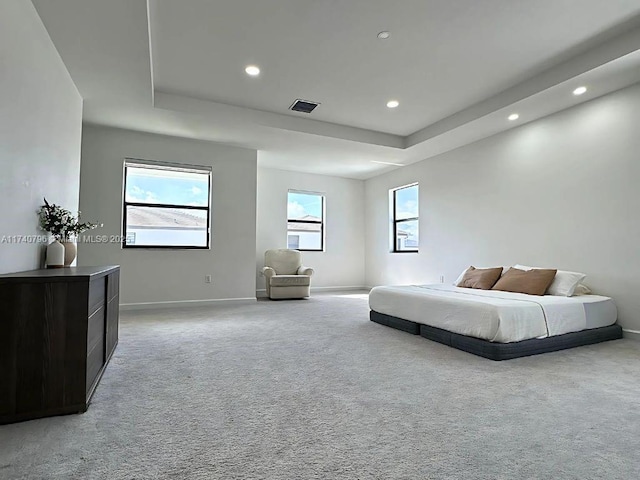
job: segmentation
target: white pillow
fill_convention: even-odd
[[[588,295],[592,293],[591,289],[585,285],[583,284],[578,284],[574,292],[574,296],[583,295]]]
[[[459,286],[464,276],[468,269],[469,268],[467,268],[462,271],[462,272],[458,277],[453,284],[455,286]]]
[[[459,285],[462,281],[463,278],[467,271],[470,267],[468,267],[461,273],[454,283],[454,286],[459,286]],[[473,267],[477,269],[497,268],[499,267]],[[503,276],[505,272],[508,267],[500,267],[503,268],[502,274]]]
[[[586,274],[576,272],[557,270],[556,276],[547,290],[546,294],[558,296],[564,296],[569,297],[574,295],[577,286],[586,278]],[[532,267],[520,265],[519,264],[512,267],[517,269],[524,270],[540,269],[542,267]]]

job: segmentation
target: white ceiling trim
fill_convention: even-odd
[[[220,103],[192,97],[163,92],[155,90],[154,95],[154,107],[167,110],[208,116],[231,122],[247,122],[266,127],[333,138],[372,145],[400,149],[405,149],[405,138],[391,134],[303,118],[298,118],[291,116]]]
[[[154,21],[154,11],[151,6],[151,0],[146,0],[146,7],[147,17],[146,15],[147,25],[148,44],[149,52],[149,66],[150,70],[151,92],[151,99],[152,105],[155,105],[155,92],[154,67],[153,43],[152,40],[152,24]]]
[[[500,110],[578,76],[602,66],[640,49],[640,30],[635,29],[618,36],[594,49],[574,57],[570,60],[548,70],[496,95],[422,129],[410,135],[405,138],[405,149],[438,136],[491,113]],[[592,99],[593,95],[584,99]]]

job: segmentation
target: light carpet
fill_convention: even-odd
[[[370,322],[365,294],[325,294],[301,301],[260,301],[250,305],[122,313],[119,345],[87,413],[0,426],[0,479],[423,479],[640,479],[640,342],[626,339],[506,362],[494,362]]]

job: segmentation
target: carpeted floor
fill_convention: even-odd
[[[370,322],[365,294],[325,295],[302,301],[260,301],[252,305],[122,314],[120,344],[86,414],[45,419],[0,427],[0,479],[7,479],[484,479],[640,479],[640,343],[629,339],[505,362],[494,362]]]

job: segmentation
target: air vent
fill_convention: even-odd
[[[306,113],[311,113],[320,103],[304,100],[298,99],[290,106],[290,110]]]

